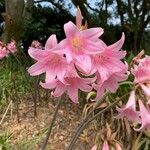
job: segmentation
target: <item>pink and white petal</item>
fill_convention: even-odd
[[[92,64],[91,59],[91,57],[87,55],[80,55],[76,57],[76,61],[77,60],[75,63],[81,72],[85,74],[89,74],[91,71]]]
[[[92,89],[93,88],[89,85],[81,82],[79,88],[81,90],[85,92],[90,92]]]
[[[56,76],[56,73],[49,69],[46,70],[45,81],[46,83],[53,82],[51,81],[55,80]]]
[[[54,80],[54,81],[47,83],[40,82],[40,84],[43,88],[48,89],[54,89],[55,88],[57,84],[57,80]]]
[[[69,97],[74,103],[78,103],[78,88],[72,85],[73,86],[69,86],[67,90],[67,93]]]
[[[107,47],[107,49],[115,51],[119,51],[122,47],[124,43],[125,39],[125,36],[123,32],[122,35],[122,36],[120,40],[113,44]]]
[[[46,42],[45,46],[45,50],[50,50],[56,46],[57,44],[57,39],[55,34],[54,34],[50,36]]]
[[[109,80],[107,84],[107,89],[113,93],[116,92],[117,88],[118,90],[119,85],[116,81],[110,80]]]
[[[55,92],[50,93],[55,97],[60,97],[66,90],[66,86],[63,84],[59,82],[55,90],[53,91]]]
[[[65,80],[65,75],[67,70],[63,69],[65,70],[59,70],[61,71],[57,73],[57,76],[58,80],[62,82],[63,84],[68,85],[70,84]],[[66,67],[66,69],[67,69],[67,68]]]
[[[36,76],[46,72],[46,65],[41,63],[42,62],[38,62],[36,63],[29,68],[28,71],[31,76]]]
[[[73,22],[69,21],[68,23],[64,24],[64,28],[66,37],[72,37],[76,35],[76,34],[80,32],[78,28],[77,27]]]
[[[44,50],[39,49],[31,47],[30,47],[28,51],[28,53],[33,59],[37,60],[41,61],[39,60],[44,60],[44,58],[46,58],[49,54],[49,52]]]
[[[68,44],[67,45],[68,41],[69,40],[65,39],[63,40],[58,44],[56,45],[58,46],[56,46],[52,49],[53,53],[61,54],[65,54],[65,48],[66,48]]]
[[[72,56],[69,50],[70,49],[66,49],[66,54],[65,52],[67,63],[70,64],[73,60]]]
[[[99,54],[103,52],[105,48],[103,46],[100,42],[96,42],[88,40],[86,40],[86,44],[84,50],[85,48],[85,53],[88,54]]]
[[[89,38],[87,39],[93,38],[91,39],[96,39],[101,36],[104,32],[105,31],[101,28],[97,27],[98,28],[94,28],[86,29],[82,31],[82,36],[85,38]]]

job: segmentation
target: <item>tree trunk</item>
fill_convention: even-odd
[[[24,32],[25,26],[24,27],[25,19],[29,18],[30,14],[29,13],[31,12],[27,11],[31,8],[31,5],[33,5],[33,0],[27,0],[26,4],[24,0],[5,0],[5,3],[6,11],[3,15],[5,22],[5,29],[3,34],[2,37],[3,42],[6,43],[13,39],[14,40],[17,42],[19,41]]]

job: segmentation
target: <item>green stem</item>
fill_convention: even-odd
[[[56,119],[56,116],[60,107],[60,106],[62,99],[63,98],[60,98],[56,107],[55,111],[53,115],[53,117],[48,130],[47,135],[42,146],[41,150],[45,150],[46,146],[48,142],[49,138],[50,137],[53,126]]]
[[[77,140],[81,133],[89,123],[99,116],[101,114],[109,110],[118,104],[118,102],[124,99],[129,93],[126,94],[120,98],[110,105],[96,114],[97,115],[92,116],[88,121],[86,117],[85,119],[81,124],[77,130],[77,132],[75,132],[75,134],[72,139],[70,143],[68,148],[66,149],[69,150],[73,150],[73,146],[74,146]]]

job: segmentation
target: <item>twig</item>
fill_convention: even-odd
[[[9,109],[12,104],[12,100],[11,100],[3,116],[0,122],[0,126],[2,124],[5,117]]]
[[[97,115],[92,116],[88,121],[85,117],[85,119],[79,127],[75,133],[75,134],[72,139],[70,143],[68,148],[66,149],[69,150],[73,150],[73,147],[82,131],[84,130],[87,125],[101,114],[107,111],[115,106],[116,106],[117,103],[126,97],[129,93],[126,94],[120,98],[110,105],[96,114]]]
[[[55,111],[53,115],[53,117],[48,130],[47,135],[42,146],[41,150],[45,150],[46,146],[48,142],[49,138],[50,137],[53,126],[56,119],[56,116],[58,112],[62,99],[63,98],[60,98],[56,107]]]

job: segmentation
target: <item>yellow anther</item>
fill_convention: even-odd
[[[81,39],[78,37],[76,37],[71,40],[72,46],[76,48],[80,48],[82,45]]]

